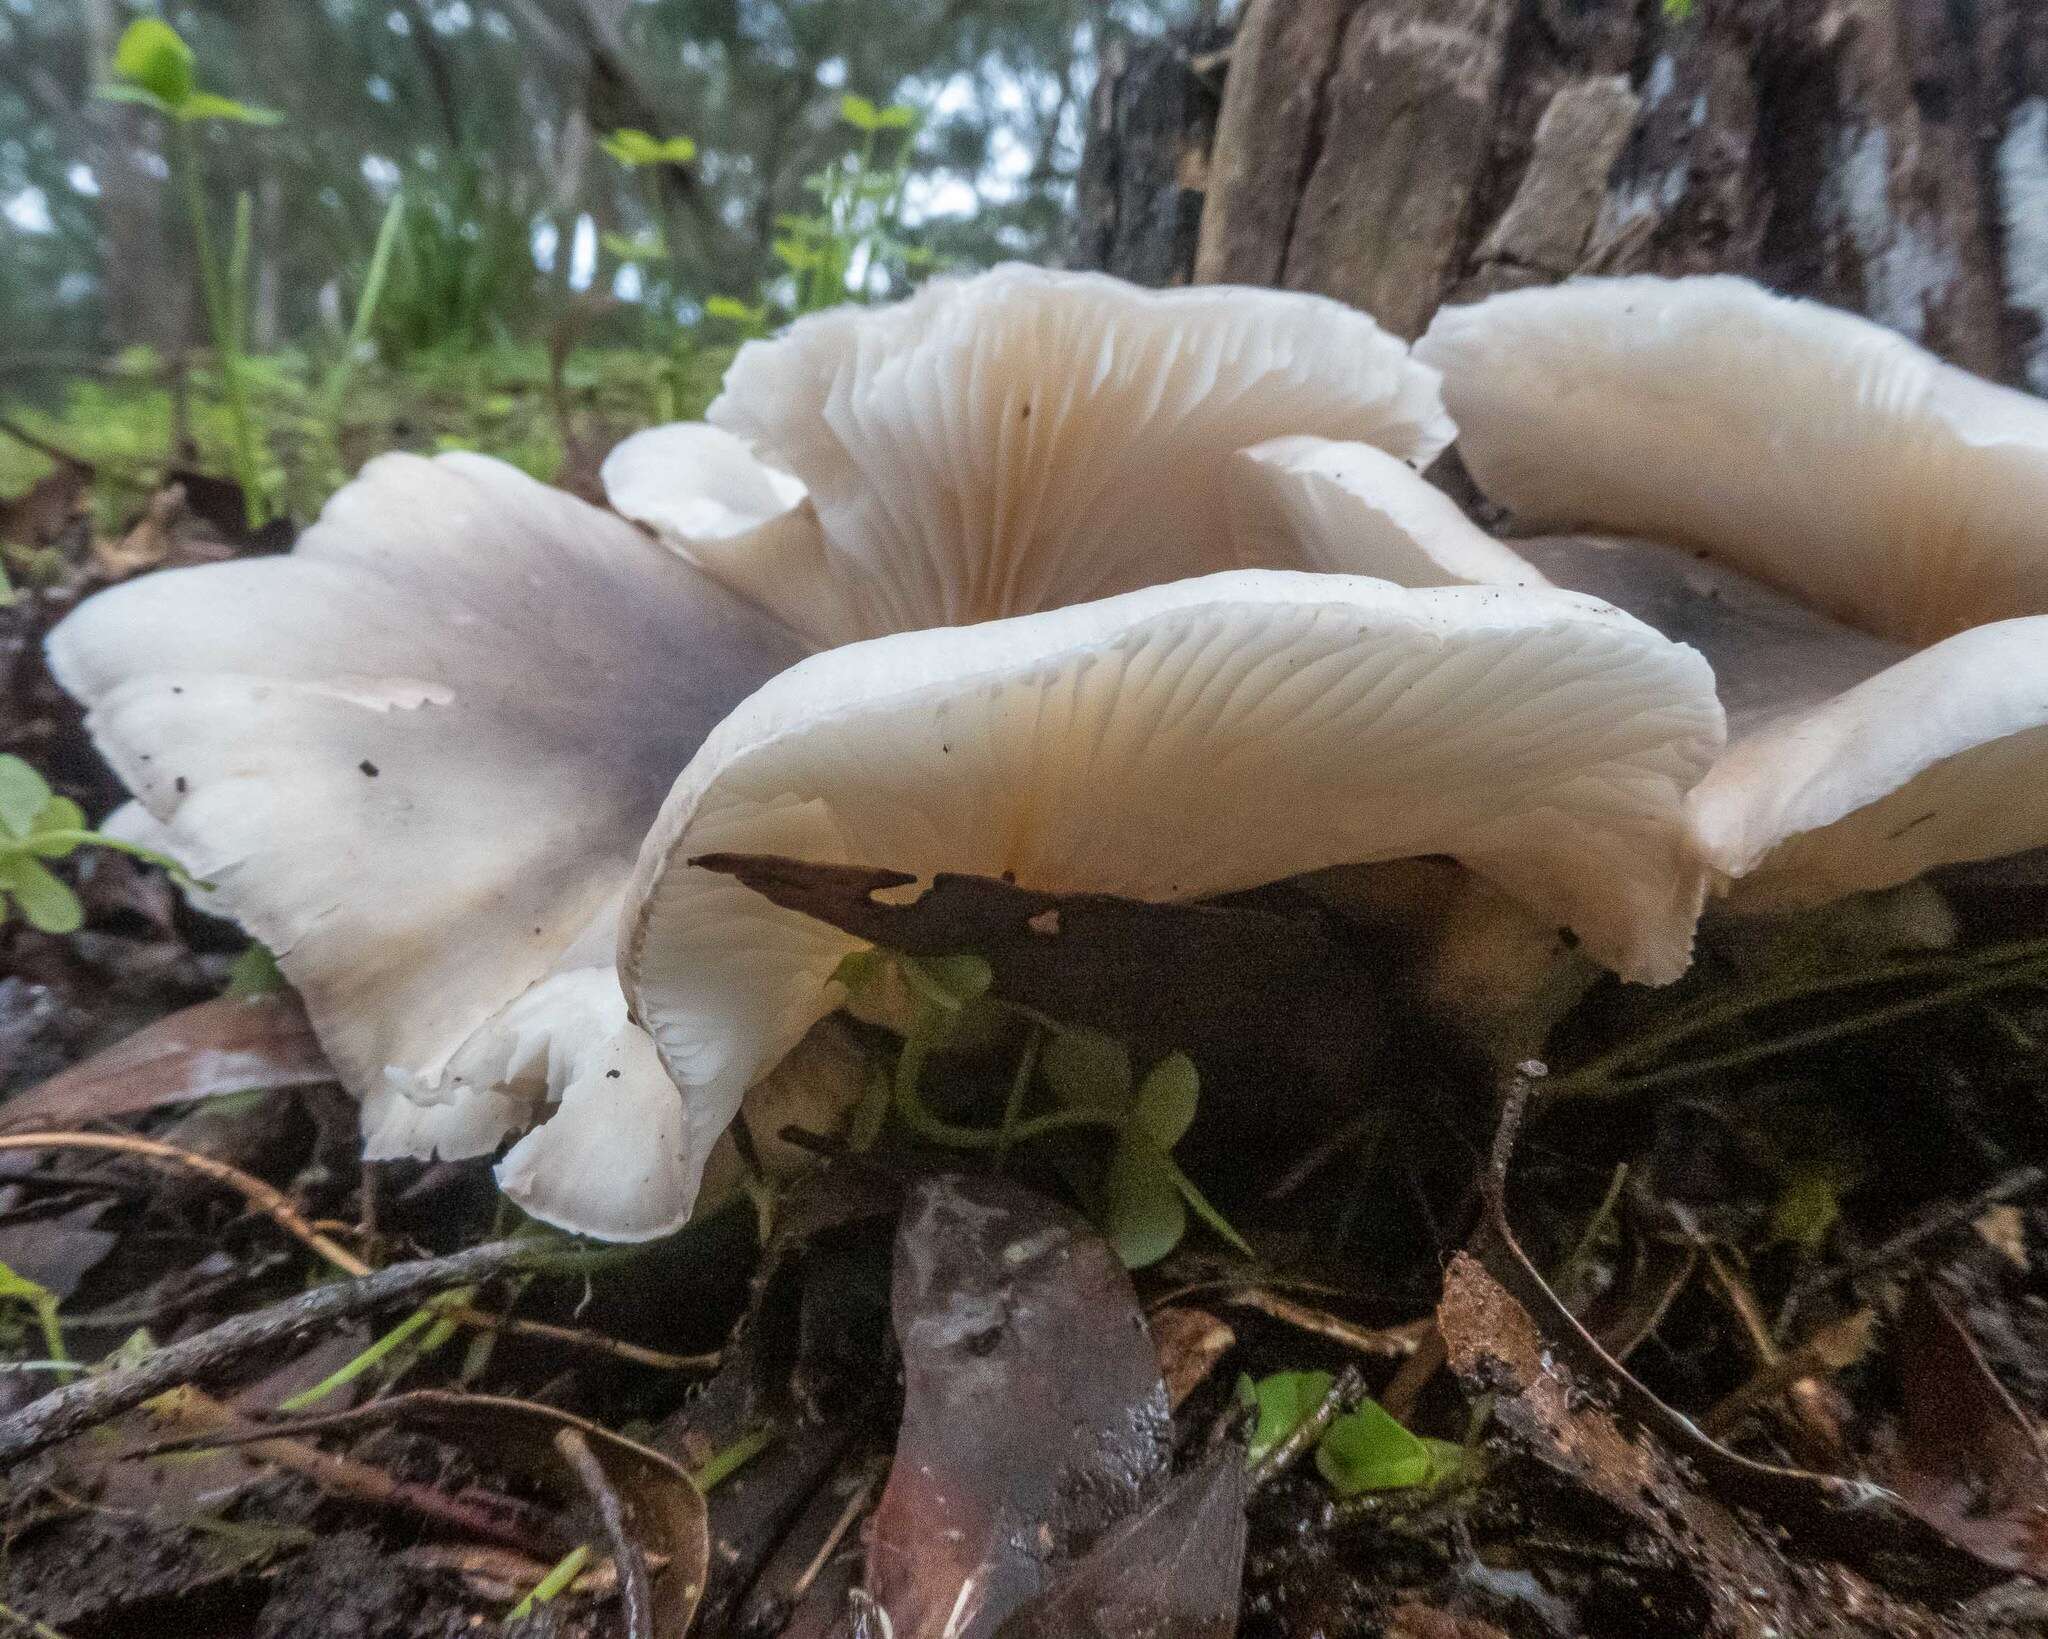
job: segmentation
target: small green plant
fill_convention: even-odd
[[[600,247],[623,265],[634,268],[640,280],[645,324],[644,349],[655,365],[652,391],[654,420],[677,420],[687,399],[692,339],[675,324],[678,291],[672,276],[664,273],[670,250],[662,234],[650,231],[630,238],[616,233],[600,234]],[[687,136],[657,138],[644,131],[628,128],[615,131],[600,140],[603,150],[629,170],[640,171],[664,165],[686,165],[698,153],[695,141]],[[651,193],[648,205],[658,213],[661,201]]]
[[[600,138],[600,146],[608,155],[629,168],[641,168],[666,164],[682,165],[691,162],[696,156],[697,144],[686,134],[660,139],[640,129],[622,128]]]
[[[69,934],[82,926],[83,909],[75,893],[42,862],[65,858],[86,845],[122,852],[167,869],[179,882],[192,883],[176,864],[165,856],[89,829],[77,804],[54,794],[42,776],[22,758],[0,754],[0,920],[6,916],[10,900],[32,927],[50,934]]]
[[[21,1275],[0,1261],[0,1303],[15,1303],[29,1309],[41,1337],[47,1363],[58,1365],[69,1364],[62,1336],[58,1298],[39,1283]]]
[[[112,66],[115,81],[98,89],[102,97],[147,105],[168,119],[173,136],[173,158],[195,244],[203,297],[223,395],[229,411],[234,472],[243,492],[248,526],[258,528],[268,519],[262,442],[251,409],[245,371],[252,205],[246,192],[237,197],[230,251],[224,263],[210,225],[198,127],[208,121],[267,127],[282,122],[282,114],[197,88],[194,52],[170,25],[152,16],[133,21],[118,41]]]
[[[779,217],[774,253],[795,280],[795,313],[802,314],[840,305],[854,293],[853,280],[857,268],[863,295],[877,272],[898,274],[906,282],[934,260],[930,252],[903,239],[899,231],[911,152],[920,118],[915,109],[902,103],[879,107],[865,97],[850,93],[841,99],[841,120],[861,137],[858,149],[833,161],[803,184],[819,201],[813,213]],[[894,149],[885,159],[881,145],[893,137]]]
[[[1184,1236],[1190,1213],[1247,1258],[1253,1251],[1173,1159],[1171,1152],[1192,1125],[1200,1096],[1197,1068],[1184,1054],[1170,1054],[1136,1079],[1125,1044],[1096,1031],[1072,1028],[988,994],[994,977],[987,961],[972,955],[921,959],[864,950],[843,961],[836,977],[851,990],[887,985],[893,973],[915,1001],[915,1015],[892,1074],[879,1075],[853,1119],[853,1143],[862,1148],[872,1144],[892,1114],[914,1138],[955,1149],[993,1151],[1000,1162],[1014,1147],[1060,1133],[1091,1130],[1110,1134],[1110,1148],[1098,1175],[1091,1169],[1077,1183],[1101,1231],[1129,1268],[1144,1267],[1166,1256]],[[1030,1025],[999,1127],[976,1127],[948,1120],[927,1106],[920,1088],[931,1055],[987,1027],[991,1016],[1008,1013]],[[1055,1108],[1027,1114],[1035,1088],[1050,1092]]]
[[[824,310],[867,295],[877,284],[895,288],[907,285],[937,264],[934,253],[903,238],[900,226],[912,147],[919,122],[917,110],[905,104],[877,105],[865,97],[850,93],[840,100],[840,121],[858,135],[858,147],[805,179],[804,186],[819,202],[811,213],[779,215],[772,251],[785,273],[751,303],[727,294],[705,299],[704,316],[731,325],[743,341],[765,334],[778,319]],[[884,143],[893,139],[893,148],[884,156]]]
[[[337,465],[341,465],[341,409],[356,366],[368,348],[375,317],[384,292],[405,213],[403,192],[394,195],[382,219],[353,319],[339,355],[327,372],[321,395],[321,416]]]
[[[1315,1462],[1319,1473],[1334,1492],[1344,1497],[1438,1485],[1462,1472],[1469,1461],[1464,1447],[1415,1435],[1375,1401],[1368,1398],[1332,1419],[1315,1442]],[[1331,1373],[1321,1371],[1277,1372],[1255,1382],[1247,1375],[1238,1380],[1239,1401],[1257,1414],[1247,1453],[1248,1464],[1257,1466],[1323,1406],[1335,1383]]]

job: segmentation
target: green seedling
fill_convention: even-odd
[[[42,776],[22,758],[0,754],[0,920],[7,914],[10,902],[32,927],[49,934],[69,934],[83,925],[83,909],[75,893],[42,862],[67,857],[88,845],[121,852],[166,869],[183,886],[199,886],[175,862],[160,854],[89,829],[77,803],[54,794]]]
[[[1375,1401],[1368,1399],[1332,1420],[1317,1442],[1314,1460],[1319,1474],[1338,1496],[1349,1497],[1374,1492],[1436,1486],[1462,1472],[1468,1457],[1461,1446],[1415,1435]],[[1241,1376],[1237,1391],[1242,1402],[1256,1410],[1256,1422],[1247,1450],[1248,1466],[1257,1466],[1323,1405],[1335,1381],[1330,1373],[1321,1371],[1277,1372],[1257,1381]]]
[[[871,1145],[891,1112],[915,1138],[948,1148],[993,1151],[1000,1161],[1016,1146],[1066,1132],[1093,1130],[1111,1134],[1111,1147],[1091,1201],[1098,1226],[1129,1268],[1144,1267],[1161,1259],[1181,1241],[1191,1214],[1244,1256],[1256,1254],[1172,1158],[1172,1151],[1192,1125],[1199,1101],[1199,1073],[1185,1054],[1169,1054],[1139,1079],[1132,1072],[1127,1047],[1100,1032],[1072,1029],[989,995],[994,974],[985,960],[972,954],[938,958],[889,957],[869,950],[844,959],[834,976],[852,992],[884,984],[893,971],[918,1008],[892,1076],[878,1080],[853,1116],[855,1144]],[[931,1054],[956,1043],[965,1025],[990,1008],[1018,1015],[1032,1024],[999,1126],[983,1128],[947,1120],[924,1103],[920,1087]],[[1042,1079],[1057,1107],[1034,1114],[1025,1113],[1034,1079]]]
[[[263,127],[280,124],[283,114],[198,88],[193,50],[171,26],[158,18],[142,16],[128,26],[117,45],[112,64],[113,80],[97,90],[100,97],[148,106],[168,119],[173,135],[173,157],[198,258],[203,298],[230,423],[234,472],[244,494],[247,524],[254,530],[268,520],[262,442],[252,414],[245,369],[251,203],[245,193],[237,199],[232,249],[224,264],[208,216],[199,127],[209,121]]]

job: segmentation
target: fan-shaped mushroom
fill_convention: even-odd
[[[878,639],[814,656],[765,686],[718,727],[683,775],[644,847],[623,930],[621,968],[634,1009],[685,1092],[695,1152],[733,1116],[742,1095],[838,1000],[832,972],[857,942],[690,861],[710,852],[778,853],[817,861],[1007,876],[1029,887],[1171,900],[1223,893],[1341,862],[1448,853],[1579,936],[1599,958],[1634,978],[1669,980],[1685,967],[1704,879],[1677,826],[1683,795],[1720,746],[1721,717],[1699,656],[1594,600],[1558,591],[1468,587],[1413,591],[1358,577],[1246,570],[1200,578],[1041,615]]]
[[[1442,311],[1417,351],[1443,371],[1465,461],[1480,485],[1530,527],[1592,527],[1658,542],[1565,538],[1514,544],[1554,581],[1593,592],[1701,649],[1714,665],[1730,720],[1730,747],[1689,801],[1703,852],[1749,904],[1808,903],[1904,881],[1935,865],[2005,855],[2048,842],[2048,405],[1954,369],[1878,325],[1727,278],[1586,280]]]
[[[888,309],[842,308],[800,319],[779,337],[743,346],[708,419],[734,439],[714,445],[700,429],[653,428],[615,450],[604,471],[612,502],[762,605],[777,609],[819,644],[1048,609],[1239,565],[1224,494],[1229,456],[1287,433],[1369,443],[1420,466],[1451,439],[1434,375],[1366,316],[1319,296],[1216,287],[1151,292],[1101,275],[1007,266],[971,279],[935,279],[909,300]],[[781,514],[745,503],[717,516],[675,496],[692,493],[715,458],[726,494],[743,486],[728,460],[739,440],[765,464],[747,494],[789,493]]]

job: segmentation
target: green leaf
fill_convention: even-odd
[[[1324,1478],[1340,1496],[1353,1496],[1368,1492],[1411,1488],[1429,1482],[1435,1469],[1428,1444],[1404,1427],[1377,1402],[1367,1400],[1360,1407],[1337,1418],[1324,1434],[1316,1449],[1316,1466]]]
[[[908,104],[894,103],[878,111],[876,118],[876,128],[886,130],[905,130],[913,128],[917,124],[919,117],[918,111]]]
[[[33,1312],[43,1336],[46,1356],[51,1360],[62,1361],[68,1359],[63,1344],[58,1316],[59,1300],[48,1288],[19,1274],[3,1262],[0,1262],[0,1300],[13,1300],[27,1305]]]
[[[713,295],[706,298],[703,305],[706,316],[742,325],[760,324],[765,318],[764,310],[727,295]]]
[[[627,166],[638,166],[652,163],[659,146],[658,141],[647,132],[634,128],[620,128],[599,139],[600,148],[614,159]]]
[[[35,829],[38,820],[53,800],[53,794],[41,774],[23,759],[11,754],[0,754],[0,830],[15,838],[25,837]]]
[[[59,935],[73,933],[83,924],[83,909],[75,893],[37,860],[23,853],[0,857],[0,889],[12,895],[31,925],[42,932]]]
[[[882,113],[872,101],[856,93],[845,93],[840,100],[840,116],[843,122],[862,132],[871,132],[880,129],[882,124]]]
[[[234,99],[208,92],[194,92],[174,110],[180,120],[191,121],[217,120],[271,128],[284,122],[285,116],[282,111],[244,103]]]
[[[600,246],[621,263],[636,264],[659,261],[667,255],[666,245],[661,236],[651,232],[633,236],[608,231],[600,234]]]
[[[1274,1373],[1249,1386],[1258,1411],[1257,1421],[1247,1449],[1247,1461],[1254,1465],[1263,1460],[1325,1401],[1335,1381],[1331,1373],[1320,1371]]]
[[[281,992],[288,986],[272,952],[262,942],[253,942],[241,953],[230,967],[224,994],[233,998],[244,999]]]
[[[1794,1170],[1786,1180],[1773,1207],[1772,1222],[1773,1240],[1782,1243],[1790,1243],[1811,1252],[1818,1251],[1841,1214],[1841,1180],[1834,1168],[1821,1163]]]
[[[53,796],[37,816],[33,826],[35,832],[82,830],[86,828],[84,812],[76,802],[61,796]]]
[[[1138,1089],[1133,1117],[1162,1152],[1170,1152],[1192,1124],[1196,1111],[1199,1089],[1199,1075],[1192,1061],[1183,1053],[1173,1053],[1154,1066]]]
[[[621,128],[600,139],[600,145],[612,158],[629,167],[637,168],[661,164],[686,164],[696,156],[697,146],[693,138],[682,135],[661,139],[641,129]]]
[[[1074,1029],[1054,1033],[1041,1050],[1040,1073],[1056,1100],[1064,1107],[1098,1110],[1120,1117],[1128,1107],[1132,1089],[1132,1069],[1128,1049],[1118,1039],[1094,1030]]]
[[[168,110],[179,111],[193,95],[195,79],[193,52],[173,28],[158,17],[140,17],[127,27],[116,46],[112,67],[120,80],[150,95]]]
[[[94,87],[93,96],[100,100],[142,105],[166,114],[174,113],[158,96],[140,87],[119,83],[108,83]]]
[[[1155,1263],[1172,1251],[1186,1233],[1187,1209],[1172,1173],[1162,1163],[1162,1158],[1145,1141],[1126,1139],[1115,1148],[1105,1175],[1100,1229],[1128,1269],[1140,1269]]]
[[[984,995],[992,984],[993,972],[989,963],[982,957],[972,953],[929,958],[905,958],[902,964],[913,987],[928,994],[934,989],[941,994],[930,998],[960,1008]]]

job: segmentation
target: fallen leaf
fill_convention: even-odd
[[[180,1011],[143,1028],[119,1043],[0,1104],[0,1128],[69,1126],[236,1092],[271,1091],[321,1084],[335,1079],[296,995],[284,993],[242,999],[222,996]]]
[[[670,1457],[593,1422],[543,1404],[506,1397],[422,1389],[337,1414],[269,1422],[226,1439],[213,1437],[158,1445],[155,1451],[248,1444],[388,1423],[450,1438],[473,1455],[479,1452],[529,1474],[577,1507],[585,1501],[583,1490],[563,1462],[554,1442],[561,1430],[571,1429],[585,1440],[625,1504],[634,1539],[651,1563],[663,1566],[653,1580],[653,1632],[657,1639],[684,1639],[705,1589],[710,1551],[705,1502],[689,1472]]]
[[[1892,1487],[1921,1517],[1986,1561],[2035,1576],[2048,1575],[2048,1457],[2040,1432],[1993,1373],[1964,1322],[1924,1283],[1906,1300],[1892,1332],[1902,1395],[1901,1440],[1887,1477]]]
[[[1355,1087],[1372,1045],[1378,990],[1348,946],[1317,916],[1208,904],[1155,903],[1108,895],[1047,893],[986,877],[941,872],[912,903],[884,901],[875,896],[919,881],[896,870],[808,863],[774,856],[712,853],[690,863],[731,875],[766,898],[888,949],[923,958],[973,952],[989,964],[997,997],[1129,1041],[1146,1063],[1181,1049],[1207,1069],[1214,1060],[1257,1066],[1263,1086],[1302,1075]]]
[[[1175,1481],[1139,1514],[1113,1530],[1094,1550],[1059,1574],[1044,1591],[1014,1612],[998,1631],[998,1639],[1228,1639],[1237,1632],[1246,1536],[1246,1470],[1235,1447],[1227,1447]]]
[[[867,1585],[897,1639],[985,1639],[1047,1583],[1049,1568],[1092,1548],[1109,1527],[1135,1513],[1166,1470],[1171,1443],[1167,1394],[1128,1276],[1112,1250],[1077,1214],[1001,1178],[944,1176],[919,1181],[910,1191],[896,1241],[893,1315],[904,1363],[905,1409],[897,1450],[868,1544]]]
[[[89,513],[90,488],[95,475],[93,467],[80,462],[62,460],[17,497],[0,498],[0,543],[31,549],[55,546]]]
[[[1973,1227],[1985,1242],[2003,1255],[2023,1273],[2031,1272],[2031,1264],[2026,1245],[2025,1216],[2021,1208],[2009,1203],[2001,1203],[1990,1207],[1974,1221]]]
[[[1153,1311],[1148,1320],[1171,1409],[1178,1409],[1236,1343],[1236,1333],[1226,1322],[1209,1311],[1191,1306],[1170,1305]]]
[[[0,1224],[0,1264],[63,1300],[70,1297],[86,1274],[96,1267],[119,1240],[116,1234],[94,1227],[112,1207],[112,1200],[92,1200],[61,1214],[42,1218],[27,1218]]]

